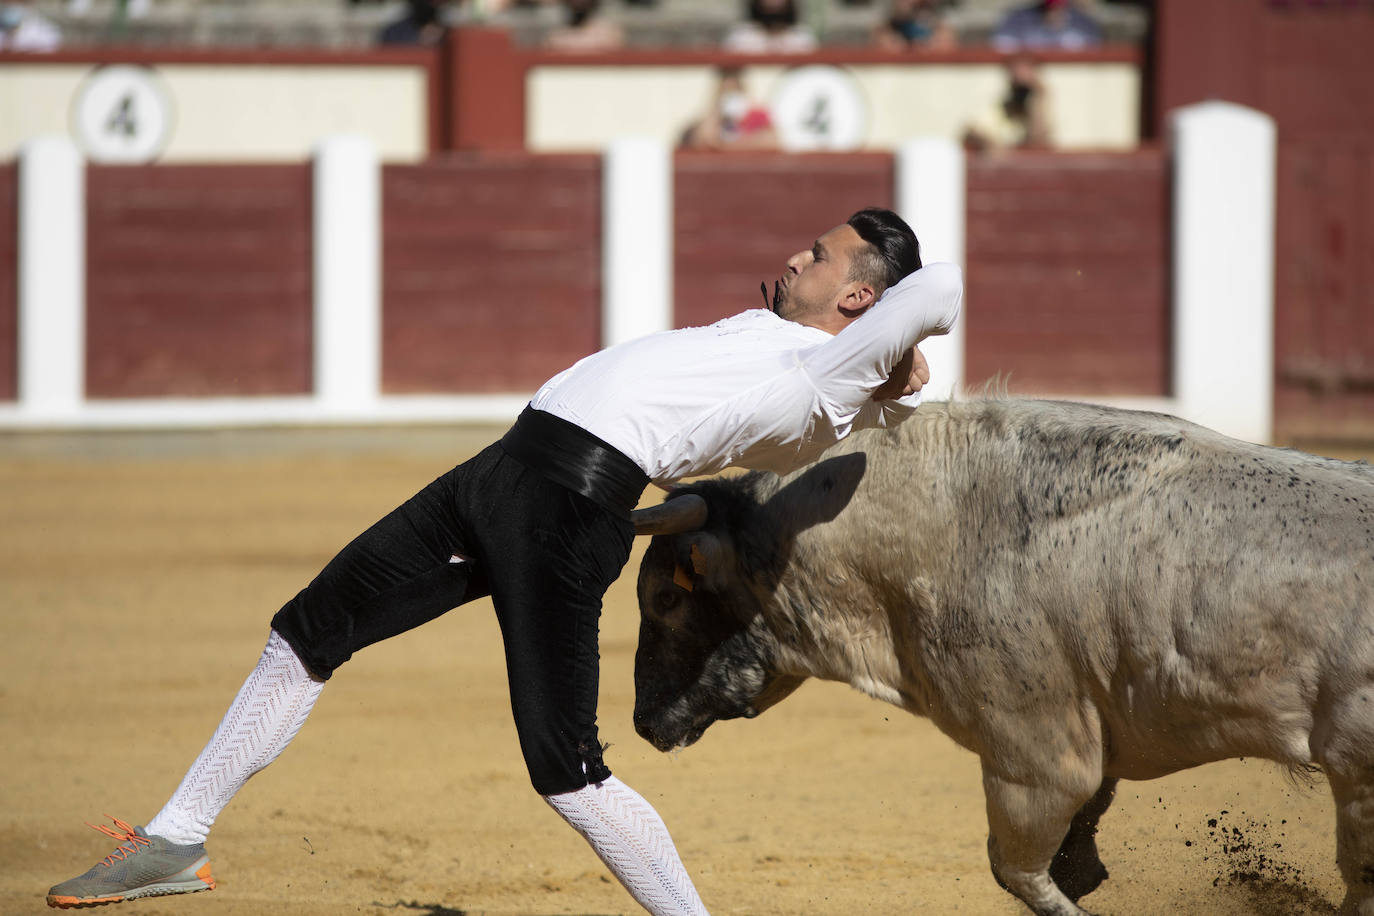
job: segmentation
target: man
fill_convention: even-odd
[[[650,479],[662,483],[735,465],[784,471],[802,465],[856,428],[893,424],[914,410],[928,372],[915,344],[952,326],[962,297],[960,272],[949,264],[921,268],[918,243],[910,228],[889,210],[863,209],[789,259],[767,309],[755,309],[706,327],[662,332],[591,355],[546,383],[503,439],[435,481],[350,543],[274,617],[267,647],[215,733],[165,807],[142,829],[118,820],[100,829],[120,844],[102,863],[49,891],[50,906],[70,907],[214,888],[204,844],[215,818],[250,775],[273,761],[302,725],[328,677],[358,649],[420,625],[473,598],[491,594],[505,644],[512,708],[523,755],[535,790],[582,835],[636,900],[654,916],[692,916],[707,913],[656,812],[606,768],[596,726],[598,674],[597,626],[603,595],[628,560],[634,529],[628,517]]]
[[[1001,98],[965,128],[963,143],[965,149],[976,152],[987,152],[1012,148],[1045,149],[1053,146],[1051,107],[1046,88],[1035,62],[1030,56],[1018,53],[1010,56],[1006,63],[1008,82]]]
[[[735,150],[773,150],[778,148],[778,137],[767,107],[754,101],[745,90],[742,70],[736,66],[720,67],[717,72],[717,85],[707,111],[684,130],[680,142],[682,148],[724,151]]]
[[[444,14],[446,0],[407,0],[405,12],[400,18],[385,25],[377,34],[377,43],[384,45],[411,45],[436,46],[444,39],[447,29]]]
[[[1038,0],[1029,6],[1013,9],[1006,14],[992,36],[992,44],[995,50],[1007,53],[1020,50],[1060,50],[1075,51],[1096,47],[1102,43],[1102,31],[1095,19],[1078,8],[1074,0]]]
[[[30,0],[10,0],[0,3],[0,51],[41,53],[57,51],[63,42],[61,32],[56,25],[33,9]]]

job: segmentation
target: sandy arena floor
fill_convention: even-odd
[[[495,435],[490,429],[320,431],[82,436],[0,434],[0,721],[0,915],[46,912],[44,892],[107,854],[113,843],[82,825],[107,813],[142,824],[161,806],[209,735],[262,648],[270,615],[356,532]],[[212,893],[126,904],[110,911],[124,914],[530,916],[639,913],[584,843],[529,789],[511,725],[498,632],[489,604],[481,601],[359,655],[330,682],[306,727],[283,757],[248,784],[220,819],[209,846],[219,888]],[[655,753],[631,727],[637,553],[608,598],[602,629],[601,725],[612,768],[660,810],[713,914],[1017,914],[1025,911],[993,883],[984,854],[985,824],[977,761],[928,724],[838,685],[814,683],[756,721],[719,723],[693,748],[672,757]],[[1332,914],[1343,891],[1334,864],[1333,812],[1323,780],[1299,785],[1273,764],[1248,760],[1217,764],[1148,783],[1124,783],[1098,839],[1112,879],[1082,903],[1100,914]]]

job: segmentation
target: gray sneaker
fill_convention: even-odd
[[[149,837],[143,829],[111,817],[116,829],[103,825],[87,825],[120,842],[115,851],[82,875],[54,886],[48,891],[47,902],[50,907],[71,908],[96,906],[136,898],[211,890],[216,887],[203,843],[187,846],[173,844],[161,837]]]

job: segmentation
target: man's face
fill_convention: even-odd
[[[775,284],[771,305],[772,310],[782,318],[804,324],[828,320],[836,305],[861,284],[849,278],[855,253],[865,244],[852,227],[844,223],[822,235],[810,249],[797,252],[786,261],[786,270]]]

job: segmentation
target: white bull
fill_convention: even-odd
[[[698,482],[681,489],[637,521],[655,536],[644,558],[638,584],[642,618],[636,665],[636,727],[662,751],[694,742],[714,720],[757,715],[811,677],[840,681],[922,716],[981,758],[989,821],[988,853],[996,880],[1040,916],[1084,914],[1075,902],[1106,878],[1093,838],[1119,778],[1146,779],[1233,756],[1262,757],[1296,768],[1319,765],[1328,778],[1337,808],[1337,860],[1348,889],[1342,912],[1374,916],[1374,471],[1369,466],[1247,444],[1171,417],[1054,402],[990,400],[927,405],[896,431],[857,433],[811,466],[785,477],[761,473]]]

